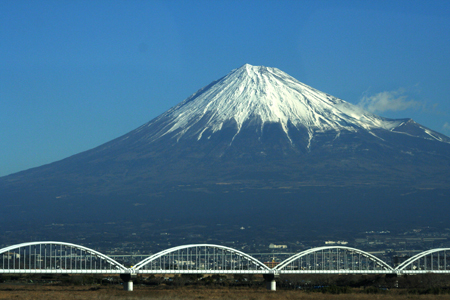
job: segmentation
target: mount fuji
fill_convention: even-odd
[[[191,201],[201,201],[205,206],[233,199],[234,207],[263,207],[270,210],[271,204],[288,198],[292,207],[319,204],[325,190],[336,199],[331,206],[353,199],[348,205],[377,205],[379,197],[402,208],[406,202],[424,201],[430,197],[429,191],[437,198],[444,199],[449,195],[450,181],[450,138],[408,119],[389,119],[375,115],[347,102],[306,85],[278,69],[246,64],[199,90],[182,102],[156,118],[125,135],[92,149],[53,163],[0,178],[0,203],[14,203],[24,215],[30,216],[37,210],[55,217],[55,210],[64,210],[66,215],[77,219],[75,212],[83,211],[84,219],[91,215],[85,208],[108,210],[110,217],[125,212],[142,217],[179,208],[179,214],[192,214],[186,206]],[[16,218],[7,208],[0,216],[9,219]],[[412,200],[401,195],[417,195]],[[210,206],[211,211],[217,210],[217,206]],[[238,210],[228,207],[229,212]]]

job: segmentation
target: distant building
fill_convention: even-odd
[[[195,264],[195,262],[187,260],[174,260],[174,263],[179,266],[194,266]]]
[[[325,241],[325,244],[328,245],[346,245],[349,243],[346,241]]]
[[[276,245],[272,243],[269,245],[270,250],[271,249],[286,249],[287,247],[287,245]]]
[[[5,252],[7,253],[3,253],[3,257],[6,259],[20,259],[20,255],[21,256],[19,253],[11,252]]]

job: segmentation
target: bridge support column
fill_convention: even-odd
[[[120,278],[124,281],[124,290],[127,291],[133,291],[133,287],[132,274],[127,273],[125,274],[120,274]]]
[[[276,291],[276,282],[275,277],[279,277],[275,274],[264,274],[263,276],[266,283],[266,286],[267,290]]]
[[[129,291],[133,291],[133,281],[131,280],[125,283],[124,284],[124,290]]]

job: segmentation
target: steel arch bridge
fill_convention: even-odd
[[[270,273],[271,269],[261,262],[249,255],[235,249],[219,245],[205,244],[197,244],[174,247],[160,252],[150,256],[132,267],[131,270],[136,273],[148,273],[155,274],[160,273],[193,274],[197,273],[206,274],[263,274]]]
[[[51,242],[32,242],[19,244],[0,249],[0,273],[29,273],[33,274],[60,273],[78,274],[82,273],[93,274],[109,274],[128,273],[128,268],[107,256],[94,250],[79,245],[62,242]]]
[[[346,274],[366,274],[371,273],[382,274],[393,273],[393,268],[380,259],[368,253],[358,249],[341,246],[328,246],[309,249],[294,255],[285,260],[273,268],[279,273],[287,274],[298,273],[306,273]]]
[[[398,265],[396,269],[398,273],[416,274],[425,273],[450,273],[450,248],[438,248],[425,251],[418,254],[409,258],[399,265]]]
[[[450,248],[439,248],[425,251],[409,258],[395,268],[371,254],[355,248],[340,246],[317,247],[303,251],[292,256],[272,268],[270,268],[260,261],[245,253],[229,247],[209,244],[201,244],[187,245],[170,248],[149,256],[132,267],[127,267],[106,255],[84,246],[62,242],[49,241],[45,242],[31,242],[14,245],[0,249],[0,274],[20,273],[27,274],[127,274],[258,274],[278,275],[283,274],[409,274],[432,273],[450,273]]]

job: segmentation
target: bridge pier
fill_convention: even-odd
[[[264,274],[263,276],[266,283],[266,286],[267,290],[276,291],[276,282],[275,277],[278,277],[278,275],[274,274]]]
[[[124,290],[127,291],[133,291],[133,287],[132,274],[126,273],[124,274],[120,274],[120,278],[124,281]]]

